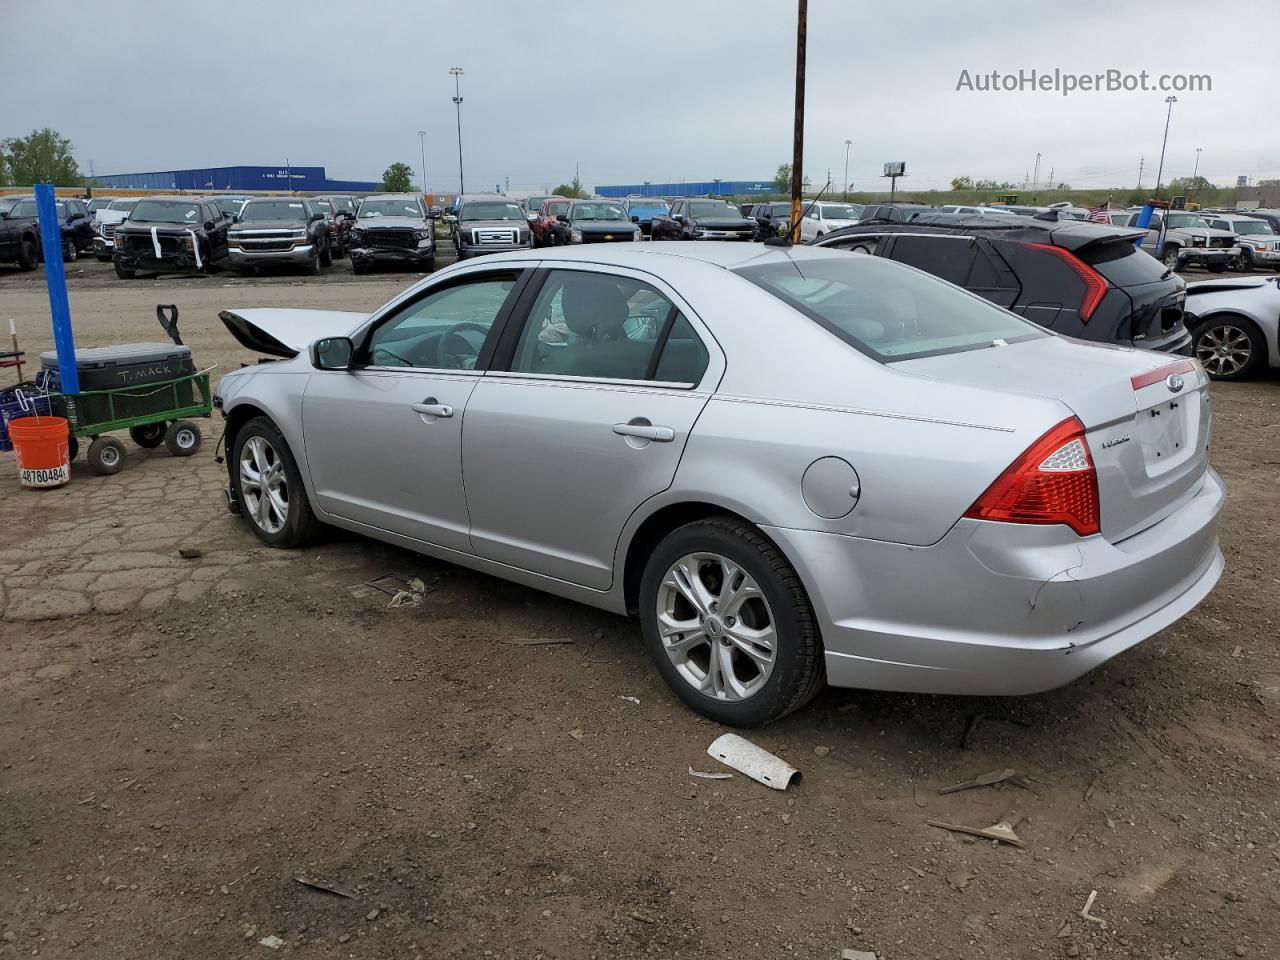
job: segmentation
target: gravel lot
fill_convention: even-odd
[[[745,780],[694,780],[687,768],[716,769],[704,750],[722,730],[683,709],[648,665],[634,623],[341,533],[303,552],[268,551],[222,509],[215,420],[204,422],[206,447],[194,461],[133,447],[124,473],[100,479],[76,463],[70,486],[42,494],[19,490],[11,454],[0,454],[0,847],[0,957],[271,957],[260,938],[280,936],[280,952],[312,957],[567,958],[837,958],[842,948],[875,951],[885,960],[1090,957],[1273,958],[1280,943],[1280,594],[1280,378],[1216,387],[1214,461],[1231,491],[1221,530],[1228,572],[1193,615],[1074,685],[1036,697],[1000,700],[836,692],[751,738],[802,768],[804,781],[784,795]],[[117,281],[106,264],[70,264],[71,304],[81,346],[160,338],[153,305],[174,302],[198,363],[226,370],[251,360],[215,319],[221,307],[283,305],[368,311],[416,278],[412,273],[353,277],[343,260],[331,276]],[[43,277],[0,269],[0,321],[14,316],[30,354],[50,347]],[[386,596],[350,589],[382,573],[421,577],[431,588],[419,607],[388,608]],[[1016,809],[1024,850],[930,828],[927,818],[985,827]],[[940,787],[1006,766],[1033,778],[1034,793],[1009,785],[938,796]],[[501,642],[524,637],[569,638],[573,644],[529,647]],[[342,888],[351,899],[300,885],[299,876]],[[1091,890],[1101,923],[1080,916]]]

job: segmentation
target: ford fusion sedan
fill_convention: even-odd
[[[530,249],[532,245],[532,233],[526,209],[518,202],[498,199],[467,199],[460,205],[454,235],[459,260],[488,253]]]
[[[227,310],[221,317],[245,346],[282,358],[227,373],[215,401],[227,420],[229,502],[263,543],[291,548],[330,524],[621,614],[634,614],[657,669],[684,703],[719,722],[750,727],[802,707],[825,683],[882,690],[1022,695],[1065,684],[1178,620],[1209,592],[1224,569],[1216,532],[1224,488],[1208,462],[1210,415],[1206,375],[1193,360],[1089,345],[1057,336],[942,280],[890,260],[823,249],[668,243],[611,245],[511,254],[453,266],[405,291],[372,314],[270,309]]]
[[[432,219],[421,197],[416,194],[381,194],[367,197],[361,202],[348,237],[350,255],[353,273],[362,274],[377,263],[405,264],[428,271],[434,268],[436,246]]]

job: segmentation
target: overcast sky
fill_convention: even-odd
[[[376,180],[391,161],[420,168],[418,129],[425,129],[428,188],[457,189],[458,157],[450,66],[462,66],[462,131],[467,188],[488,190],[509,176],[512,190],[540,190],[571,178],[578,162],[584,184],[768,178],[791,155],[796,3],[792,0],[363,0],[215,0],[208,2],[0,0],[7,93],[0,114],[0,138],[51,125],[73,141],[81,167],[102,174],[241,164],[324,165],[330,177]],[[1280,176],[1280,129],[1275,122],[1276,42],[1280,3],[1268,0],[1241,8],[1179,0],[1150,3],[1078,0],[1070,5],[946,0],[810,0],[805,173],[816,183],[843,177],[846,138],[852,140],[849,171],[855,189],[879,189],[884,161],[906,161],[909,188],[944,186],[956,174],[1021,182],[1042,154],[1040,175],[1080,188],[1135,185],[1140,155],[1146,158],[1145,184],[1153,185],[1165,119],[1165,93],[957,93],[961,71],[1140,71],[1211,75],[1212,92],[1179,93],[1170,129],[1164,179],[1191,174],[1201,146],[1200,173],[1219,183]],[[1209,36],[1200,32],[1216,10],[1224,17]]]

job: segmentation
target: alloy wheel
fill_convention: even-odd
[[[656,597],[658,628],[662,647],[681,678],[702,695],[729,703],[749,699],[762,689],[773,672],[777,655],[776,622],[760,587],[741,565],[717,553],[687,554],[672,565],[663,578]]]
[[[1222,325],[1209,328],[1196,343],[1196,356],[1210,374],[1221,376],[1230,376],[1238,373],[1247,366],[1252,356],[1253,346],[1248,334],[1238,327],[1231,325]]]
[[[289,504],[289,491],[283,463],[278,453],[266,439],[260,436],[254,436],[249,438],[241,449],[239,471],[243,507],[255,524],[266,533],[277,533],[283,528],[288,518]]]
[[[1165,252],[1162,258],[1164,265],[1170,269],[1176,269],[1179,261],[1179,254],[1176,248]]]

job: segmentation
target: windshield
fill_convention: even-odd
[[[216,198],[215,203],[221,212],[233,215],[239,213],[246,201],[238,199],[237,198]]]
[[[1033,325],[983,299],[925,273],[880,258],[847,256],[837,259],[795,260],[739,269],[735,271],[816,322],[853,347],[883,363],[994,346],[995,341],[1013,342],[1047,336]]]
[[[474,220],[478,221],[495,220],[526,220],[526,214],[518,204],[510,202],[473,202],[465,203],[460,212],[460,219],[466,221]]]
[[[821,208],[823,219],[830,219],[857,220],[861,212],[861,208],[855,205],[845,204],[822,204]]]
[[[332,204],[326,200],[313,200],[313,206],[318,210],[327,213],[332,213],[333,209]]]
[[[788,219],[791,214],[791,203],[773,203],[766,205],[766,209],[773,218],[779,218]],[[760,212],[764,213],[765,209]]]
[[[24,199],[16,202],[11,211],[11,217],[15,219],[26,217],[39,217],[35,199]],[[65,205],[61,202],[56,202],[55,204],[57,215],[61,218],[65,210]]]
[[[742,215],[738,209],[722,201],[710,201],[706,202],[694,202],[690,204],[690,215],[696,218],[719,218],[742,219]]]
[[[1236,221],[1229,226],[1236,234],[1243,235],[1268,235],[1273,233],[1268,224],[1260,221]]]
[[[122,200],[114,200],[109,203],[107,209],[115,211],[129,211],[133,209],[138,202],[136,199],[124,199]]]
[[[0,197],[0,211],[4,211],[11,210],[16,204],[18,202],[16,198],[8,197]]]
[[[362,202],[358,214],[358,219],[369,219],[383,217],[408,217],[418,219],[423,219],[423,213],[416,201],[412,199],[397,199],[384,198],[380,199],[367,199]]]
[[[539,210],[541,205],[547,198],[543,196],[527,198],[524,202],[527,210],[531,212]]]
[[[130,220],[140,222],[144,221],[177,224],[194,224],[199,222],[200,216],[197,205],[184,202],[149,200],[145,199],[138,202],[132,213]]]
[[[575,221],[625,221],[629,219],[623,209],[615,204],[592,203],[590,204],[578,204],[573,207],[571,219]]]
[[[670,210],[668,204],[663,200],[659,198],[637,198],[629,201],[628,205],[631,210],[653,210],[660,211],[664,213]]]
[[[306,219],[303,203],[299,201],[273,200],[254,200],[245,204],[240,213],[241,220],[246,222],[276,220],[289,220],[302,221]]]
[[[557,201],[548,205],[547,210],[548,215],[553,217],[566,214],[570,206],[569,201]]]
[[[1182,213],[1169,213],[1167,220],[1168,226],[1172,228],[1198,228],[1207,229],[1208,225],[1199,215]]]
[[[88,202],[88,208],[91,213],[108,206],[110,201],[108,199],[96,198]]]

